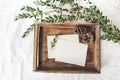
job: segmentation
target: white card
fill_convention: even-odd
[[[87,51],[88,45],[76,42],[68,41],[64,40],[60,40],[60,38],[56,44],[56,49],[55,50],[56,56],[55,57],[55,61],[58,61],[67,63],[74,64],[82,66],[85,66]]]
[[[49,59],[54,58],[55,58],[55,54],[56,54],[54,50],[55,50],[55,47],[51,48],[51,40],[52,42],[55,37],[56,36],[47,36],[47,43],[48,53],[48,57]],[[79,39],[78,34],[71,34],[69,35],[59,35],[57,40],[60,39],[68,41],[79,42],[79,41],[78,37]]]

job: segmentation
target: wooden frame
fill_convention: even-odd
[[[95,24],[87,23],[88,24],[84,23],[37,23],[34,29],[34,47],[33,62],[33,70],[35,71],[48,72],[57,73],[55,72],[60,73],[100,73],[100,36],[99,25]],[[46,29],[50,28],[54,29],[55,28],[60,28],[64,30],[64,28],[66,28],[71,29],[76,27],[77,26],[87,26],[94,27],[95,29],[95,35],[94,50],[93,50],[94,52],[93,59],[92,63],[89,64],[85,63],[87,64],[87,67],[80,67],[80,68],[77,66],[73,66],[74,67],[67,70],[67,68],[64,69],[64,65],[67,65],[65,64],[61,65],[63,66],[63,70],[61,67],[60,69],[55,66],[51,68],[48,67],[50,66],[42,66],[42,61],[43,63],[43,64],[47,65],[43,59],[43,62],[41,58],[45,57],[42,55],[40,55],[45,53],[41,53],[41,47],[42,49],[44,48],[40,45],[43,44],[44,40],[40,38],[42,37],[41,36],[45,37],[42,35],[46,33],[42,32],[43,28],[46,30]],[[93,49],[93,48],[89,48],[92,49]],[[75,67],[76,69],[73,68]],[[93,65],[89,65],[91,64]],[[69,65],[71,66],[73,65]],[[91,47],[91,44],[90,45]],[[46,58],[46,55],[45,56]],[[51,62],[52,64],[52,61]],[[90,69],[89,67],[90,66]]]

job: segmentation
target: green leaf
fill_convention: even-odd
[[[92,2],[89,2],[89,4],[92,4]]]

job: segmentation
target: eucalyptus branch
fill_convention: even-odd
[[[66,4],[70,4],[74,3],[75,0],[48,0],[44,1],[40,0],[36,0],[34,3],[35,5],[48,6],[50,7],[50,4],[48,3],[58,3],[62,6],[64,6]]]
[[[79,19],[82,19],[82,17],[85,21],[93,23],[97,23],[101,26],[100,27],[105,34],[103,35],[102,35],[101,39],[104,39],[105,41],[105,39],[109,41],[111,40],[116,43],[120,43],[120,30],[113,24],[112,23],[107,17],[108,16],[103,16],[102,12],[98,9],[97,8],[95,5],[93,5],[88,8],[84,8],[80,6],[79,7],[77,3],[76,2],[77,7],[76,5],[75,10],[74,7],[71,9],[76,11],[76,13],[75,11],[74,14],[76,17],[79,17]],[[75,13],[78,14],[76,16]],[[83,11],[80,11],[81,10]]]
[[[27,28],[27,30],[23,33],[22,38],[25,38],[33,29],[35,25],[36,24],[32,24],[32,26],[31,24],[29,28]]]
[[[40,19],[43,15],[42,9],[41,11],[37,6],[37,8],[33,8],[29,6],[23,6],[21,9],[21,11],[25,11],[22,13],[17,15],[15,19],[16,21],[20,19],[33,18],[36,20],[38,20],[39,17]]]
[[[81,5],[77,3],[74,3],[81,0],[47,0],[45,1],[41,0],[37,0],[33,3],[36,5],[40,6],[38,7],[36,8],[34,8],[30,6],[23,6],[21,9],[21,10],[23,13],[17,15],[15,19],[16,20],[29,18],[33,18],[35,21],[46,22],[51,22],[49,23],[58,22],[64,22],[62,23],[67,22],[76,21],[80,19],[84,19],[86,22],[95,23],[99,24],[101,29],[104,33],[101,37],[101,39],[108,40],[110,40],[116,43],[120,43],[120,30],[111,22],[112,21],[108,19],[106,15],[105,17],[102,12],[94,5],[93,4],[90,0],[84,0],[89,6],[90,7],[86,7]],[[23,38],[27,36],[30,32],[31,31],[33,30],[33,25],[31,26],[24,32],[23,37]],[[53,10],[49,11],[44,12],[39,8],[41,6],[43,6],[51,9]],[[64,8],[65,5],[69,5],[71,7],[67,8]],[[52,14],[50,13],[58,13],[56,14],[50,15]]]
[[[113,42],[120,43],[120,30],[113,24],[112,23],[107,17],[108,16],[103,16],[102,12],[98,9],[97,9],[95,5],[94,6],[90,6],[90,8],[86,8],[85,10],[85,14],[87,14],[88,16],[85,15],[84,18],[87,22],[97,23],[101,26],[100,27],[105,34],[103,35],[102,35],[101,39],[108,40],[108,41],[112,40]]]
[[[52,42],[51,40],[51,48],[55,47],[55,45],[57,41],[58,37],[58,35],[56,35],[53,40]]]
[[[15,21],[19,20],[19,19],[32,18],[34,16],[32,14],[28,13],[21,13],[23,14],[18,14],[15,19]]]

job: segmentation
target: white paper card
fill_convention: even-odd
[[[55,47],[51,48],[51,40],[52,42],[55,36],[47,36],[47,42],[48,54],[48,58],[55,58],[55,54],[56,54],[54,50],[55,50]],[[71,34],[69,35],[60,35],[59,34],[58,39],[60,39],[68,41],[79,42],[78,35],[79,34]]]
[[[87,51],[88,45],[76,42],[68,41],[64,40],[60,40],[60,38],[56,44],[56,49],[55,50],[56,56],[55,57],[55,61],[58,61],[68,63],[74,64],[82,66],[85,66]]]

